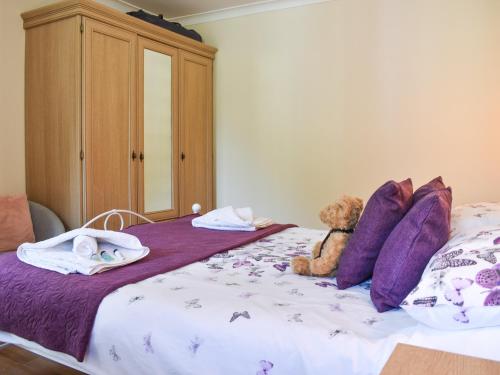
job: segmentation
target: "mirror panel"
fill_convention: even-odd
[[[173,194],[172,157],[172,60],[171,56],[147,49],[144,49],[144,151],[144,212],[148,213],[172,209]]]

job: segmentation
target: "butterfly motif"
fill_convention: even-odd
[[[139,301],[144,300],[145,297],[142,295],[138,296],[135,296],[129,299],[129,305],[135,302]]]
[[[207,264],[207,266],[209,269],[216,270],[223,270],[223,266],[218,264],[212,263],[211,264]]]
[[[239,268],[245,266],[253,266],[253,263],[247,260],[242,260],[244,261],[239,260],[239,261],[234,262],[232,267],[235,268]]]
[[[325,288],[330,287],[336,287],[336,284],[329,282],[324,281],[320,282],[316,282],[315,285]]]
[[[500,306],[500,291],[499,289],[495,289],[491,291],[490,292],[483,303],[484,305],[485,306]]]
[[[430,296],[428,297],[420,298],[413,301],[413,305],[425,307],[434,307],[437,301],[437,296]]]
[[[340,304],[339,303],[335,303],[333,304],[329,304],[330,311],[337,312],[342,312],[343,310]]]
[[[255,293],[248,292],[244,292],[239,295],[240,299],[241,298],[247,299],[255,295]]]
[[[197,336],[195,336],[193,340],[192,338],[190,341],[190,345],[188,346],[188,350],[193,354],[191,355],[195,355],[203,342],[203,340]]]
[[[271,362],[266,360],[261,360],[259,363],[260,368],[257,372],[256,375],[267,375],[271,372],[270,371],[274,366],[275,365]]]
[[[367,325],[372,326],[376,323],[382,320],[382,319],[374,317],[371,317],[364,320],[363,323]]]
[[[448,288],[445,292],[445,300],[449,301],[458,306],[462,306],[464,302],[464,299],[461,293],[462,290],[468,288],[474,282],[470,279],[464,278],[455,278],[451,280],[452,288]]]
[[[299,296],[299,297],[304,295],[303,293],[299,292],[300,291],[296,288],[292,289],[288,292],[288,294],[293,295]]]
[[[499,245],[500,243],[500,237],[498,237],[493,241],[494,245]]]
[[[231,323],[240,317],[243,317],[247,319],[251,319],[250,315],[247,310],[242,312],[234,312],[229,322]]]
[[[145,350],[146,353],[154,353],[154,351],[153,347],[151,343],[152,333],[149,333],[143,337],[143,343]]]
[[[346,334],[348,333],[344,330],[338,329],[334,329],[336,330],[330,330],[329,333],[329,338],[331,339],[335,337],[340,334]]]
[[[443,280],[447,273],[447,271],[439,271],[441,272],[432,273],[432,277],[434,281],[430,284],[430,287],[435,290],[438,289],[440,290],[445,287],[445,283],[444,280]]]
[[[301,317],[302,317],[302,313],[297,313],[290,315],[288,320],[289,322],[293,322],[302,323],[303,321]]]
[[[264,272],[264,270],[255,270],[251,271],[248,275],[249,276],[258,277],[262,277],[262,275]]]
[[[458,322],[463,323],[469,323],[469,318],[466,314],[466,310],[468,309],[461,309],[458,313],[453,315],[453,319]]]
[[[465,266],[474,265],[478,263],[474,260],[466,259],[453,259],[463,253],[463,249],[458,250],[452,251],[448,253],[444,253],[437,256],[437,257],[432,263],[430,267],[432,271],[447,269],[449,267],[461,267]]]
[[[495,255],[495,253],[496,253],[500,252],[500,249],[487,249],[486,252],[486,254],[482,253],[477,255],[477,258],[484,260],[492,264],[496,264],[497,263],[497,259]]]
[[[117,354],[116,350],[115,345],[111,345],[113,346],[109,349],[109,355],[111,356],[112,360],[116,362],[121,360],[121,357]]]
[[[273,267],[281,272],[284,272],[290,264],[288,263],[290,262],[283,262],[280,264],[274,264]]]
[[[186,309],[193,308],[201,308],[202,306],[199,302],[200,299],[198,298],[196,298],[191,300],[185,301],[185,307]]]
[[[229,258],[234,256],[232,255],[230,255],[228,251],[223,251],[223,252],[216,254],[211,257],[216,258]]]

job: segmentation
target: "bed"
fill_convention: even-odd
[[[335,279],[298,276],[289,271],[290,257],[308,254],[313,243],[322,239],[327,232],[302,228],[291,228],[236,249],[214,255],[207,259],[123,287],[108,295],[100,304],[84,361],[80,362],[68,355],[46,349],[37,344],[5,332],[0,332],[0,341],[9,342],[69,366],[91,374],[292,374],[324,374],[333,372],[343,374],[378,374],[398,342],[500,361],[500,354],[491,339],[500,337],[500,327],[455,331],[435,330],[417,322],[401,309],[380,314],[376,312],[369,295],[370,283],[366,282],[359,286],[342,291],[336,288]]]

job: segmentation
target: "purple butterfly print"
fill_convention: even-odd
[[[496,289],[489,293],[484,302],[484,306],[500,306],[500,290],[498,289]]]
[[[444,288],[446,285],[444,281],[444,277],[446,276],[447,272],[448,271],[441,271],[433,273],[432,272],[432,277],[434,281],[431,283],[430,287],[435,290],[438,289],[440,290]]]
[[[445,292],[445,299],[451,302],[455,305],[459,306],[463,306],[464,302],[463,297],[461,293],[462,290],[467,288],[472,285],[473,281],[471,279],[463,278],[455,278],[451,280],[452,284],[452,288],[448,288]]]
[[[497,286],[500,286],[500,270],[498,270],[494,268],[489,268],[491,269],[484,269],[478,272],[475,279],[476,283],[482,287],[489,289],[491,289]]]
[[[236,261],[233,265],[232,267],[234,268],[238,268],[246,266],[253,266],[253,263],[247,260],[242,260],[244,261]]]
[[[329,333],[329,338],[331,339],[335,337],[340,334],[347,334],[347,331],[339,329],[334,329],[336,330],[330,330]]]
[[[340,304],[339,303],[335,303],[333,304],[329,304],[330,311],[335,312],[342,312],[343,310]]]
[[[430,296],[428,297],[420,298],[413,301],[413,305],[417,306],[426,307],[434,307],[437,301],[437,296]]]
[[[255,295],[255,293],[247,292],[243,292],[245,293],[241,293],[238,297],[242,298],[247,299]]]
[[[143,337],[143,343],[145,350],[146,353],[150,353],[154,354],[154,350],[151,342],[152,334],[153,333],[149,333]]]
[[[492,242],[496,245],[499,245],[500,243],[500,237],[498,237]]]
[[[458,322],[463,323],[469,323],[469,318],[466,314],[466,309],[461,309],[458,313],[453,315],[453,319]]]
[[[274,264],[273,267],[281,272],[283,272],[290,266],[289,262],[283,262],[280,264]]]
[[[256,375],[267,375],[271,372],[270,371],[274,366],[275,365],[271,362],[266,360],[261,360],[259,363],[260,368],[257,372]]]
[[[302,323],[303,321],[301,317],[302,317],[302,313],[297,313],[290,315],[288,320],[289,322],[293,322]]]
[[[250,315],[247,310],[242,312],[234,312],[229,322],[231,323],[240,317],[243,317],[247,319],[251,319]]]
[[[486,249],[486,254],[482,253],[478,254],[477,257],[478,258],[486,261],[492,264],[496,264],[497,263],[497,259],[495,255],[495,253],[496,253],[500,252],[500,249],[488,249],[487,251]]]
[[[193,340],[192,338],[190,341],[190,345],[188,346],[188,350],[190,351],[192,355],[195,355],[203,342],[203,340],[197,336],[195,336]]]
[[[116,362],[121,360],[121,357],[117,354],[116,350],[115,345],[111,345],[113,346],[109,349],[109,355],[111,356],[112,360]]]
[[[203,305],[199,304],[200,299],[198,298],[196,298],[191,300],[185,301],[185,307],[186,309],[195,308],[201,308],[202,306]]]
[[[449,267],[461,267],[465,266],[474,265],[478,263],[474,260],[464,259],[453,259],[463,253],[463,249],[458,250],[452,251],[448,253],[444,253],[437,256],[437,258],[432,262],[431,267],[431,271],[441,270],[445,269]]]
[[[371,317],[364,320],[363,319],[363,323],[369,326],[373,326],[376,323],[382,321],[382,319],[381,318]]]
[[[264,272],[263,270],[252,270],[254,271],[250,271],[250,274],[249,272],[248,276],[261,277]]]
[[[320,282],[316,282],[315,285],[325,288],[330,287],[337,287],[337,285],[333,283],[324,281]]]
[[[137,302],[143,300],[144,300],[145,297],[142,295],[138,296],[135,296],[129,299],[129,305],[135,302]]]

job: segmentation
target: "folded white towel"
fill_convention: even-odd
[[[83,258],[90,259],[92,258],[92,256],[98,253],[98,246],[96,238],[88,236],[82,235],[77,235],[73,240],[73,245],[72,250],[74,254]]]
[[[126,233],[86,228],[81,228],[67,232],[55,237],[36,243],[24,243],[17,248],[17,255],[20,260],[36,267],[52,270],[63,274],[78,273],[90,275],[128,264],[143,258],[149,254],[149,248],[143,246],[137,237]],[[88,237],[96,241],[97,248],[90,258],[81,256],[74,252],[75,240],[77,245],[85,243],[93,250],[92,240],[84,239]],[[82,249],[82,254],[86,254]]]
[[[219,230],[236,231],[254,231],[258,229],[266,227],[273,224],[273,220],[266,218],[254,218],[252,209],[250,207],[240,208],[234,208],[231,206],[221,208],[211,211],[204,215],[196,218],[192,220],[192,225],[196,227]]]

